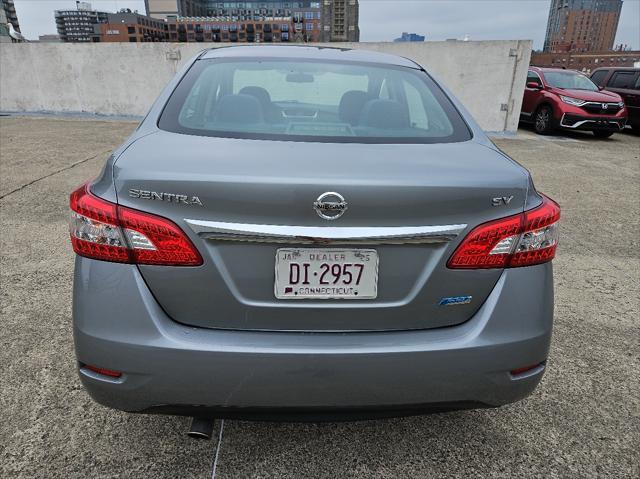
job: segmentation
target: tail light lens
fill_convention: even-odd
[[[198,266],[203,263],[202,258],[196,248],[182,230],[173,222],[164,218],[121,206],[96,197],[91,194],[87,184],[74,191],[70,197],[71,218],[70,225],[70,234],[74,251],[80,256],[107,261],[136,264],[170,265],[175,266]]]
[[[448,262],[448,267],[454,269],[478,269],[520,267],[533,265],[548,262],[554,258],[559,238],[558,229],[560,214],[560,208],[558,204],[542,194],[543,202],[539,207],[523,213],[482,224],[471,231],[459,246]]]

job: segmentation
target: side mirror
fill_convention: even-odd
[[[600,91],[604,90],[604,86],[600,85],[598,85],[598,90]]]
[[[541,85],[536,82],[527,82],[526,85],[527,88],[532,89],[540,90],[542,89],[542,85]]]

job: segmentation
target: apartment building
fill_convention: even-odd
[[[59,37],[62,42],[92,42],[94,38],[94,25],[107,22],[109,13],[87,9],[86,5],[78,5],[78,9],[74,10],[58,10],[54,12],[56,26]]]
[[[293,18],[293,25],[289,40],[302,41],[359,41],[359,5],[357,0],[323,0],[319,1],[303,0],[292,1],[278,0],[248,1],[185,0],[146,0],[147,14],[153,17],[165,19],[172,17],[200,17],[240,23],[253,22],[263,23],[268,18]],[[189,13],[194,11],[202,12],[197,14]]]
[[[231,17],[167,17],[168,35],[168,40],[174,42],[216,42],[249,43],[290,42],[297,41],[317,41],[320,32],[319,27],[311,31],[304,31],[296,30],[296,24],[292,17],[265,17],[254,18],[235,22]]]
[[[106,22],[95,25],[94,30],[94,42],[159,42],[167,40],[168,34],[168,29],[167,25],[164,21],[139,14],[135,12],[121,12],[108,14]]]
[[[544,52],[566,52],[575,51],[582,52],[612,50],[613,48],[623,2],[619,0],[552,0],[551,2],[544,48]]]

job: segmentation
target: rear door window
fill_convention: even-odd
[[[623,89],[632,89],[635,83],[636,72],[615,72],[608,84],[609,87]]]

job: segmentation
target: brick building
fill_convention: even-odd
[[[90,4],[78,3],[78,10],[63,10],[55,12],[55,19],[60,41],[67,42],[154,42],[165,41],[168,36],[167,26],[164,21],[124,9],[117,13],[111,13],[92,10]]]
[[[158,42],[165,41],[168,36],[167,26],[165,22],[154,18],[149,17],[133,12],[108,13],[106,22],[101,23],[94,25],[94,31],[93,42]]]
[[[293,17],[259,17],[255,19],[235,21],[228,17],[169,17],[167,18],[168,32],[168,41],[177,42],[229,42],[250,43],[308,41],[318,41],[320,34],[319,21],[305,23],[303,28],[301,23],[297,23]],[[307,29],[307,25],[313,25],[313,29]]]
[[[290,41],[320,41],[324,42],[339,41],[359,41],[359,0],[293,0],[231,1],[203,0],[145,0],[148,15],[158,18],[167,19],[178,17],[204,17],[210,24],[215,19],[220,19],[221,28],[226,26],[226,21],[234,22],[240,25],[252,22],[265,23],[267,18],[292,18],[294,24],[291,31],[294,35],[289,35]],[[187,41],[191,41],[187,35]]]
[[[622,6],[622,0],[552,0],[551,2],[544,48],[544,52],[566,52],[573,51],[584,52],[609,50],[613,48]]]
[[[564,68],[581,71],[588,73],[597,68],[604,67],[633,67],[636,63],[640,62],[640,51],[615,51],[608,50],[597,52],[563,52],[557,53],[535,52],[531,55],[531,66],[558,68]]]

